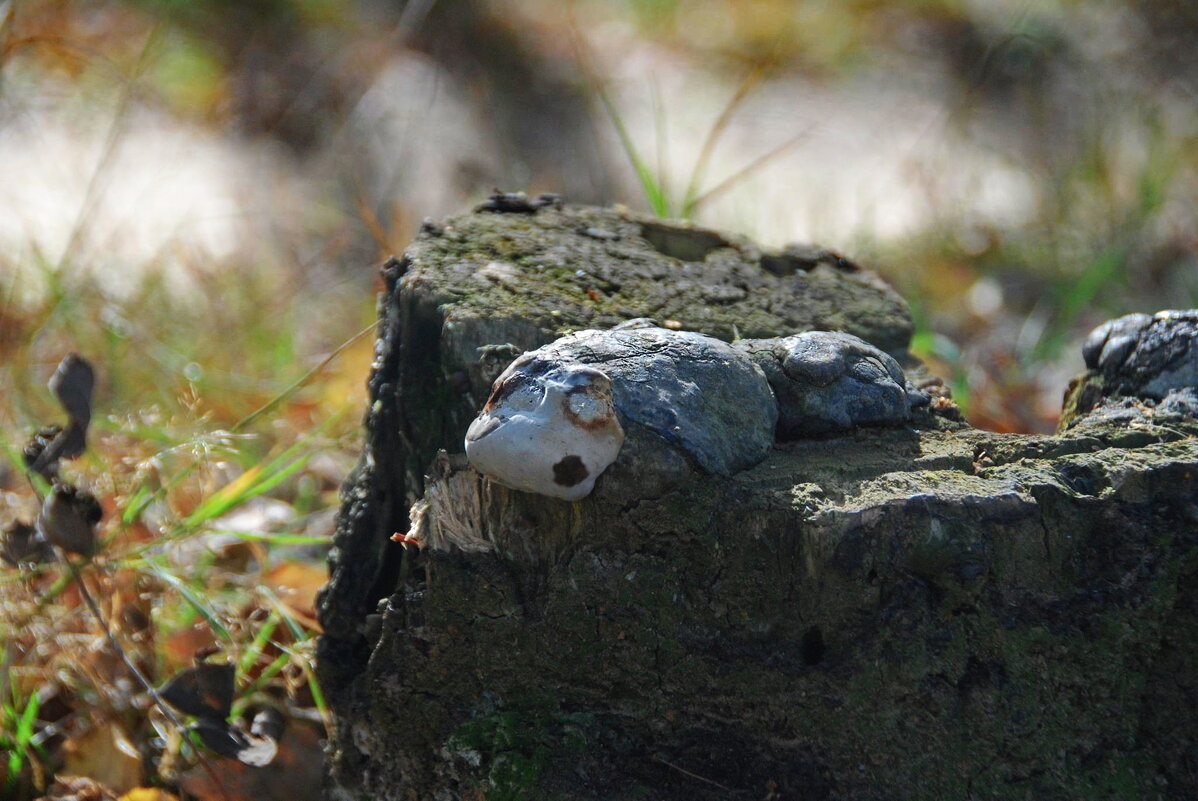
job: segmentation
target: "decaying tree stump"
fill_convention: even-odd
[[[976,431],[954,420],[952,405],[918,369],[908,371],[935,396],[909,425],[778,444],[759,465],[726,479],[695,470],[682,481],[657,486],[602,476],[592,495],[574,503],[508,489],[481,478],[455,456],[494,379],[517,354],[580,328],[604,328],[637,316],[723,338],[782,336],[810,329],[847,330],[904,359],[912,324],[904,302],[877,278],[830,252],[800,247],[773,254],[735,237],[643,219],[622,211],[546,203],[428,224],[403,259],[386,265],[364,458],[345,488],[330,582],[321,601],[320,676],[334,713],[327,770],[334,797],[416,799],[738,799],[1192,798],[1198,776],[1198,427],[1184,403],[1136,399],[1094,353],[1089,378],[1075,386],[1070,427],[1058,436],[1015,436]],[[424,549],[391,542],[418,501]],[[1198,341],[1168,358],[1198,360]]]

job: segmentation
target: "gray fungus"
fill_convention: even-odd
[[[1192,390],[1198,386],[1198,310],[1169,310],[1150,315],[1141,313],[1131,314],[1106,322],[1092,331],[1082,348],[1087,367],[1098,371],[1103,379],[1106,395],[1164,399],[1174,391]]]
[[[745,340],[732,345],[702,334],[663,329],[646,320],[632,320],[612,330],[582,330],[519,357],[495,380],[489,400],[466,434],[465,447],[470,462],[478,471],[509,487],[575,501],[590,493],[598,477],[624,453],[626,461],[644,461],[644,465],[625,465],[624,476],[648,485],[690,467],[726,477],[756,465],[768,454],[776,439],[793,439],[848,430],[863,425],[900,425],[910,420],[912,407],[927,402],[927,397],[910,387],[897,360],[856,336],[839,332],[809,332],[782,338]],[[662,458],[662,447],[674,452]]]

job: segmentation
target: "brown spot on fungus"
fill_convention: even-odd
[[[553,465],[554,481],[561,486],[570,487],[577,485],[588,477],[589,472],[579,456],[575,455],[569,455]]]

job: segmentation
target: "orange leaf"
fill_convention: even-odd
[[[142,780],[142,759],[137,749],[120,726],[114,723],[107,723],[94,728],[79,736],[68,739],[62,746],[65,756],[64,773],[92,778],[117,793],[122,793],[140,785]]]
[[[328,580],[327,568],[289,561],[276,565],[265,574],[264,580],[279,596],[286,605],[307,618],[314,617],[317,593]]]
[[[120,797],[119,801],[179,801],[177,796],[158,788],[139,787],[131,790]]]

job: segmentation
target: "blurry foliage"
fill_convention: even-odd
[[[201,40],[177,32],[164,47],[161,56],[154,65],[151,78],[162,94],[165,101],[180,114],[193,114],[216,108],[223,94],[223,67],[208,47]]]
[[[9,792],[21,796],[57,770],[88,775],[121,793],[148,779],[171,780],[189,765],[207,760],[153,707],[146,709],[140,684],[143,675],[157,686],[189,665],[195,653],[216,648],[235,670],[237,691],[232,713],[236,718],[264,699],[286,706],[293,717],[323,721],[328,709],[312,672],[316,591],[325,579],[325,570],[293,561],[306,547],[328,545],[331,520],[320,513],[299,514],[302,498],[318,492],[320,510],[335,506],[342,470],[313,469],[313,458],[342,450],[326,436],[342,415],[327,415],[324,425],[291,427],[280,415],[266,420],[270,436],[255,436],[251,426],[234,424],[224,431],[208,428],[216,414],[188,422],[147,412],[122,420],[110,415],[90,452],[55,478],[87,489],[98,498],[102,516],[95,555],[79,559],[58,551],[57,562],[30,561],[0,574],[0,626],[6,654],[0,673],[5,691],[2,737],[9,746]],[[0,521],[2,530],[33,514],[44,485],[33,480],[13,442],[0,438],[5,457],[1,489],[7,502]],[[266,404],[282,410],[298,388],[294,385]],[[193,394],[179,414],[195,415],[198,401]],[[128,731],[141,746],[124,747]],[[160,745],[148,751],[144,744],[156,737]],[[104,641],[120,643],[119,657]],[[119,782],[109,769],[122,764]],[[37,394],[33,387],[17,389],[18,394]],[[122,754],[106,752],[114,741]]]
[[[962,0],[919,0],[900,4],[886,0],[846,0],[842,2],[797,2],[793,0],[625,0],[627,6],[646,34],[663,43],[687,50],[703,59],[718,59],[731,68],[770,63],[818,75],[842,75],[864,60],[868,60],[876,47],[892,43],[896,31],[916,22],[938,23],[965,17],[969,12]],[[588,0],[601,7],[606,0]]]
[[[196,651],[215,646],[237,668],[236,716],[263,700],[283,704],[296,719],[320,722],[327,709],[312,672],[316,590],[325,580],[324,562],[341,480],[356,455],[366,373],[373,355],[373,310],[367,297],[340,304],[338,291],[312,294],[290,277],[257,270],[202,270],[177,262],[174,269],[188,271],[189,291],[181,294],[169,273],[151,271],[128,297],[110,297],[100,279],[69,264],[30,266],[0,276],[0,530],[34,521],[45,483],[26,471],[19,450],[32,431],[63,416],[44,385],[61,353],[80,348],[99,371],[89,451],[63,469],[66,479],[96,495],[103,511],[95,557],[78,562],[79,577],[99,606],[105,628],[89,613],[71,573],[60,564],[32,562],[0,571],[0,638],[8,651],[0,673],[4,691],[0,735],[8,761],[6,797],[33,797],[55,771],[82,770],[119,788],[88,766],[114,763],[108,751],[118,728],[139,754],[126,762],[122,779],[172,781],[195,765],[201,754],[150,706],[129,669],[104,646],[106,627],[154,685],[190,665]],[[33,278],[43,289],[30,294]]]

